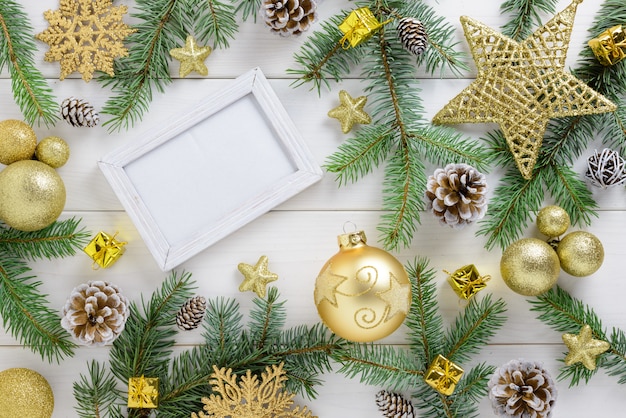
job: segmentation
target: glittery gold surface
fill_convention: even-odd
[[[181,62],[180,63],[179,76],[183,78],[190,74],[193,70],[194,71],[203,76],[208,76],[208,69],[204,63],[204,60],[209,56],[212,51],[212,48],[208,46],[199,46],[193,36],[189,35],[186,39],[185,47],[181,48],[175,48],[170,51],[171,56]]]
[[[487,286],[486,282],[490,279],[490,276],[481,276],[478,271],[475,265],[471,264],[458,269],[453,273],[449,274],[448,282],[456,294],[461,298],[468,301],[471,298],[478,292]]]
[[[41,375],[33,370],[24,368],[12,368],[0,372],[0,418],[51,418],[54,407],[54,398],[52,390],[46,379]]]
[[[268,266],[268,257],[263,255],[254,266],[244,263],[240,263],[238,266],[239,271],[244,275],[244,281],[240,284],[239,289],[241,292],[246,291],[254,291],[260,298],[264,298],[266,294],[266,288],[267,284],[278,279],[278,275],[269,271]]]
[[[593,339],[593,334],[590,326],[585,324],[581,329],[578,335],[574,334],[563,334],[562,338],[569,351],[564,361],[567,366],[580,362],[588,369],[593,371],[596,367],[596,357],[605,352],[610,348],[610,344],[605,341]]]
[[[503,132],[510,150],[523,177],[530,180],[535,165],[549,118],[594,114],[614,111],[616,107],[613,103],[565,70],[566,57],[578,2],[583,0],[576,0],[565,9],[523,41],[518,42],[473,19],[464,16],[460,19],[478,71],[476,80],[438,112],[432,121],[437,124],[452,123],[498,123]]]
[[[455,389],[456,385],[460,380],[465,371],[462,368],[453,362],[441,355],[438,355],[432,363],[426,373],[424,378],[427,384],[440,393],[447,396],[452,395]]]
[[[366,7],[362,7],[352,11],[338,27],[344,34],[340,42],[344,48],[348,48],[348,46],[355,47],[370,38],[373,34],[376,31],[387,22],[382,23],[378,21],[370,9]]]
[[[361,96],[353,99],[344,89],[339,92],[340,105],[332,109],[328,112],[328,116],[339,120],[341,124],[342,133],[348,133],[356,123],[363,124],[367,124],[371,123],[371,118],[363,109],[367,101],[367,96]]]
[[[540,232],[550,238],[560,236],[566,232],[570,225],[570,218],[567,212],[561,207],[554,205],[543,207],[538,213],[536,221],[537,226]]]
[[[374,341],[385,337],[393,332],[401,325],[409,311],[411,300],[411,286],[408,276],[401,263],[389,253],[379,248],[368,246],[364,240],[365,234],[359,233],[341,235],[338,239],[340,246],[339,252],[329,259],[322,268],[317,278],[314,293],[314,300],[321,319],[334,333],[346,339],[357,342]]]
[[[535,238],[523,238],[510,245],[503,253],[500,264],[501,275],[506,285],[515,292],[525,296],[537,296],[547,291],[557,283],[560,272],[559,258],[551,246],[545,242]]]
[[[591,39],[588,43],[594,54],[600,63],[605,66],[611,66],[626,58],[626,32],[622,25],[616,25],[606,30],[595,38]]]
[[[24,160],[13,163],[0,172],[0,218],[8,225],[16,229],[24,231],[34,231],[39,230],[49,225],[59,217],[65,205],[66,195],[65,187],[61,178],[54,169],[41,162],[32,160]]]
[[[128,391],[128,402],[127,404],[128,408],[140,408],[153,409],[158,407],[159,385],[159,378],[147,378],[142,376],[140,377],[133,377],[129,378]]]
[[[70,149],[68,144],[62,138],[55,136],[49,136],[42,139],[37,146],[35,151],[37,160],[38,160],[48,165],[53,168],[58,168],[64,165],[70,157]]]
[[[604,257],[603,245],[595,235],[584,231],[578,231],[567,234],[559,243],[557,249],[557,254],[559,258],[562,270],[573,276],[580,277],[588,276],[594,273],[601,267]]]
[[[19,160],[30,159],[34,153],[37,142],[36,134],[28,124],[18,120],[9,119],[0,122],[0,163],[7,165]]]
[[[116,234],[110,235],[102,231],[100,231],[89,243],[84,249],[83,251],[94,260],[94,269],[99,267],[106,268],[114,264],[121,256],[125,251],[125,246],[127,242],[116,240]]]

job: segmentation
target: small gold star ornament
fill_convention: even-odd
[[[610,348],[610,344],[605,341],[593,339],[592,331],[589,325],[584,325],[581,329],[578,335],[574,334],[563,334],[562,338],[569,350],[569,352],[565,359],[565,364],[569,366],[579,362],[583,364],[588,369],[593,371],[596,367],[596,357],[605,352]]]
[[[267,284],[278,279],[278,275],[270,272],[268,269],[268,257],[263,255],[254,266],[244,263],[238,264],[238,269],[245,277],[244,281],[240,284],[239,289],[241,292],[248,291],[254,291],[260,298],[264,298],[266,294],[266,288]]]
[[[342,133],[347,133],[351,130],[355,123],[366,124],[371,123],[371,117],[363,109],[367,101],[367,96],[360,96],[356,98],[352,98],[344,89],[339,92],[340,105],[337,107],[332,109],[328,112],[328,116],[339,120],[341,124]]]
[[[190,74],[193,70],[194,71],[203,76],[208,76],[208,69],[204,63],[204,60],[212,53],[212,48],[208,46],[199,46],[193,36],[189,35],[186,39],[185,47],[181,48],[175,48],[169,51],[172,57],[180,61],[179,77],[183,78]]]

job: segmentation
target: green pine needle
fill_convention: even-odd
[[[75,409],[80,418],[95,418],[116,417],[121,416],[120,408],[115,408],[113,404],[121,394],[120,390],[116,386],[115,381],[102,364],[92,359],[88,364],[88,376],[80,375],[80,381],[73,383],[73,394],[77,402]]]
[[[536,27],[541,26],[542,14],[554,14],[557,2],[556,0],[507,0],[502,3],[500,10],[503,14],[509,15],[513,18],[502,27],[502,33],[507,36],[517,41],[521,41],[531,35],[533,31]]]

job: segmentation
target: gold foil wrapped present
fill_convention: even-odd
[[[452,274],[445,272],[449,274],[448,281],[455,293],[461,298],[465,300],[471,299],[475,294],[487,286],[486,281],[490,280],[490,276],[481,276],[474,264],[469,264],[458,269]]]
[[[159,378],[147,378],[143,376],[139,377],[133,377],[129,378],[128,393],[128,408],[152,409],[158,407],[158,394],[159,396],[158,388]]]
[[[84,249],[84,252],[94,260],[94,268],[100,268],[98,267],[106,268],[110,266],[124,253],[125,249],[124,246],[128,243],[118,241],[114,238],[117,234],[111,236],[106,233],[101,231],[96,235]]]
[[[434,388],[438,392],[444,395],[449,396],[454,392],[456,385],[460,380],[464,372],[462,368],[441,355],[438,355],[432,363],[426,373],[424,378],[427,384]]]
[[[344,34],[341,40],[342,46],[347,49],[349,44],[351,47],[355,47],[370,38],[374,32],[388,22],[388,21],[382,23],[378,21],[370,9],[366,7],[362,7],[352,11],[338,27]]]
[[[622,26],[623,25],[617,25],[606,30],[595,38],[591,39],[588,43],[600,63],[605,66],[611,66],[626,58],[626,32]]]

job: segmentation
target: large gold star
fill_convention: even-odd
[[[173,57],[181,62],[179,72],[180,77],[184,78],[193,71],[195,71],[203,76],[208,76],[208,69],[204,63],[204,60],[209,56],[212,51],[212,48],[208,46],[199,46],[193,36],[189,35],[186,39],[185,48],[175,48],[169,51]]]
[[[268,256],[261,256],[258,261],[254,266],[245,263],[241,263],[238,265],[238,269],[245,277],[244,281],[240,284],[239,289],[241,291],[254,291],[260,298],[264,298],[266,293],[266,285],[278,279],[278,275],[270,272],[268,269]]]
[[[411,286],[409,283],[405,284],[401,284],[391,272],[390,274],[390,286],[388,290],[376,292],[376,296],[385,302],[386,302],[388,311],[385,320],[386,322],[399,313],[408,314],[411,300]]]
[[[578,335],[574,334],[563,334],[562,338],[569,350],[569,352],[565,359],[565,364],[569,366],[578,362],[582,363],[587,369],[592,370],[596,369],[596,357],[605,352],[610,348],[610,344],[606,341],[598,340],[592,338],[592,331],[589,325],[584,325],[581,329]]]
[[[329,264],[319,275],[316,281],[316,284],[314,292],[314,298],[316,306],[320,304],[324,299],[337,308],[338,305],[336,298],[337,288],[348,279],[348,277],[336,274],[331,271],[331,265]]]
[[[594,114],[615,111],[616,107],[613,103],[564,70],[565,62],[577,6],[582,0],[575,0],[569,6],[523,41],[519,43],[468,17],[461,17],[461,22],[478,71],[477,79],[453,99],[434,117],[433,122],[438,124],[449,123],[481,123],[494,122],[500,125],[520,172],[525,179],[531,179],[549,118]]]
[[[366,124],[371,123],[371,117],[363,109],[367,101],[367,96],[361,96],[353,99],[344,89],[339,92],[340,105],[337,107],[332,109],[328,112],[328,116],[339,120],[341,124],[342,133],[348,133],[352,128],[355,123]]]

